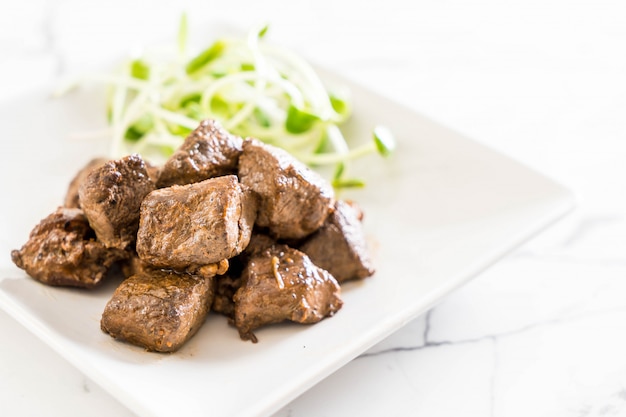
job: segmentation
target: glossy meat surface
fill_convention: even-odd
[[[230,267],[226,274],[216,277],[216,292],[212,310],[230,318],[234,318],[235,306],[234,299],[234,295],[241,286],[242,280],[242,273],[249,261],[251,256],[259,254],[276,243],[275,240],[264,234],[253,232],[251,237],[249,243],[242,253],[230,260]]]
[[[235,324],[242,338],[256,342],[256,338],[252,331],[262,326],[287,320],[306,324],[315,323],[337,312],[342,307],[341,292],[338,282],[328,272],[314,265],[306,254],[282,244],[274,244],[263,250],[256,250],[250,257],[241,277],[242,281],[241,286],[234,295],[235,311]]]
[[[137,252],[142,260],[152,265],[169,268],[180,269],[217,263],[240,253],[248,244],[256,215],[256,197],[238,183],[237,176],[229,175],[182,186],[176,186],[155,190],[146,197],[141,208],[141,217],[137,243]]]
[[[118,160],[108,161],[103,165],[91,171],[80,186],[79,191],[80,204],[98,238],[105,246],[125,249],[132,246],[135,242],[139,225],[140,207],[145,196],[156,187],[149,176],[146,164],[139,155],[134,154]]]
[[[340,282],[355,279],[361,279],[371,276],[374,272],[360,218],[363,214],[355,205],[342,201],[337,201],[334,210],[319,230],[309,237],[299,248],[308,255],[315,264],[328,271]]]
[[[167,187],[173,185],[183,185],[202,181],[211,178],[235,173],[237,169],[238,158],[242,150],[242,139],[225,131],[218,122],[211,120],[204,120],[185,140],[184,142],[166,162],[161,170],[157,184],[158,188]]]
[[[177,350],[198,331],[204,322],[214,296],[214,279],[165,270],[145,269],[121,283],[106,306],[101,321],[101,328],[114,338],[140,346],[152,351],[165,352],[172,352]]]
[[[31,232],[28,240],[20,250],[13,250],[10,255],[14,263],[20,268],[25,270],[29,276],[45,284],[56,286],[70,286],[88,288],[94,287],[104,279],[111,266],[116,262],[124,259],[128,256],[126,252],[115,248],[107,248],[96,240],[94,232],[90,227],[81,209],[61,207],[41,221]]]
[[[243,152],[239,160],[239,176],[242,183],[248,186],[261,196],[257,225],[267,227],[274,238],[294,239],[303,238],[318,229],[322,224],[332,209],[334,201],[334,193],[332,187],[317,173],[298,161],[284,150],[265,144],[255,139],[247,139],[243,145]]]
[[[101,166],[109,160],[105,158],[94,158],[87,163],[84,167],[79,170],[71,181],[65,196],[64,206],[70,208],[80,208],[79,197],[79,190],[80,186],[90,173],[94,169]]]

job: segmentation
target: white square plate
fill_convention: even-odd
[[[344,308],[333,317],[313,326],[286,324],[258,330],[259,344],[241,341],[224,317],[211,315],[199,333],[176,354],[157,354],[115,341],[99,329],[100,316],[117,282],[110,282],[94,291],[46,287],[32,280],[10,263],[9,250],[21,247],[36,223],[60,205],[71,177],[90,157],[106,153],[106,143],[68,140],[68,134],[104,125],[103,99],[94,91],[82,90],[57,101],[47,97],[48,91],[37,92],[0,106],[0,123],[4,134],[0,168],[6,202],[0,207],[0,302],[3,308],[58,352],[141,416],[186,416],[207,415],[251,416],[268,415],[427,309],[516,246],[567,211],[573,205],[570,192],[550,180],[509,159],[435,123],[383,97],[326,72],[323,79],[350,87],[354,100],[354,116],[347,127],[348,137],[367,138],[375,122],[390,126],[398,140],[397,152],[390,160],[368,157],[353,168],[368,180],[366,189],[348,195],[359,202],[365,212],[365,227],[371,242],[377,273],[366,281],[344,285]]]

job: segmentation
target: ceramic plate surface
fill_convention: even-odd
[[[356,200],[366,213],[364,222],[377,271],[374,277],[343,286],[344,308],[333,317],[311,326],[284,324],[257,331],[258,343],[243,342],[222,316],[211,315],[197,335],[175,354],[157,354],[115,341],[100,330],[99,321],[105,305],[118,282],[114,280],[92,292],[48,287],[33,281],[11,264],[9,252],[25,243],[31,228],[61,203],[70,179],[91,157],[107,153],[107,143],[67,139],[72,133],[104,126],[103,100],[99,92],[83,89],[57,100],[48,97],[49,91],[36,92],[0,106],[0,122],[3,132],[3,151],[0,164],[5,200],[0,209],[0,305],[59,353],[141,416],[196,416],[203,415],[256,416],[270,414],[415,317],[571,208],[573,199],[566,189],[520,164],[478,144],[391,101],[325,72],[326,82],[346,85],[354,95],[354,116],[345,130],[348,137],[368,138],[374,122],[391,127],[398,140],[397,153],[389,160],[368,157],[354,165],[354,172],[367,179],[367,188],[345,196]]]

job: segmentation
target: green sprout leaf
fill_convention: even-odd
[[[243,62],[240,66],[241,71],[254,71],[256,68],[254,64],[252,63],[247,62]]]
[[[269,25],[267,24],[261,28],[258,33],[258,38],[262,38],[265,36],[269,29]]]
[[[211,62],[217,58],[222,55],[226,46],[226,42],[222,40],[217,40],[208,48],[202,52],[194,58],[187,64],[186,69],[186,73],[189,75],[196,73],[205,67]]]
[[[187,15],[183,13],[180,17],[177,36],[167,54],[148,52],[137,59],[130,58],[111,74],[94,75],[93,79],[109,86],[105,103],[106,112],[111,128],[97,134],[111,136],[113,143],[111,154],[115,157],[128,150],[146,153],[157,161],[167,158],[202,119],[213,118],[223,124],[228,131],[242,137],[253,137],[285,149],[312,168],[329,167],[335,188],[358,188],[364,186],[364,181],[353,178],[349,172],[351,161],[372,154],[390,155],[396,146],[392,135],[388,129],[380,126],[373,130],[373,140],[360,140],[353,148],[350,138],[346,138],[340,127],[353,111],[350,93],[338,85],[334,90],[328,90],[314,68],[291,51],[274,45],[262,45],[269,29],[268,25],[256,27],[245,36],[218,38],[204,45],[199,54],[191,54]]]
[[[143,61],[139,59],[131,61],[131,66],[130,71],[132,77],[143,80],[148,80],[150,76],[150,69],[148,65]]]
[[[373,135],[377,150],[382,156],[387,157],[392,154],[396,146],[396,142],[390,130],[384,126],[379,125],[373,130]]]
[[[196,104],[200,103],[201,98],[201,94],[199,93],[194,93],[196,92],[185,95],[181,98],[180,103],[180,107],[183,108],[187,107],[188,105],[192,103],[196,103]]]
[[[197,120],[201,120],[205,118],[206,116],[202,107],[198,102],[191,101],[187,103],[188,104],[184,107],[184,111],[185,115],[193,119]]]
[[[255,119],[259,125],[264,127],[267,128],[271,126],[271,121],[267,114],[263,111],[257,107],[256,106],[253,113],[255,118]]]
[[[338,163],[333,177],[333,180],[337,181],[341,179],[345,170],[345,164],[343,163]]]
[[[191,133],[193,129],[186,128],[186,127],[170,123],[171,124],[167,124],[167,128],[169,132],[173,134],[178,136],[185,137]]]
[[[338,113],[341,117],[347,118],[351,111],[350,105],[348,99],[334,92],[329,92],[329,98],[334,111]]]
[[[298,108],[292,104],[290,104],[288,109],[287,118],[285,122],[285,127],[287,131],[291,133],[296,134],[302,133],[310,130],[315,123],[320,120],[318,116],[304,110]]]
[[[364,181],[360,179],[354,178],[350,178],[352,179],[334,179],[332,182],[332,186],[337,189],[346,188],[362,188],[366,185]]]
[[[154,123],[152,116],[148,114],[146,114],[141,117],[127,129],[125,133],[125,137],[127,140],[135,142],[142,138],[146,133],[153,129]]]

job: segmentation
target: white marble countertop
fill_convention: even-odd
[[[368,2],[319,0],[303,2],[256,1],[198,2],[135,1],[26,0],[0,3],[0,100],[6,100],[121,53],[146,41],[174,36],[179,13],[186,9],[194,25],[216,18],[245,27],[270,21],[273,39],[301,50],[307,56],[405,104],[560,181],[574,191],[579,203],[574,213],[490,268],[444,301],[302,395],[275,415],[282,417],[395,415],[523,417],[534,416],[626,416],[626,112],[626,4],[619,0],[582,1],[546,0],[465,2],[458,0],[436,0]],[[4,313],[0,311],[0,416],[132,416],[129,410]]]

